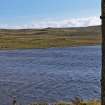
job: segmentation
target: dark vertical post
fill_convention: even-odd
[[[102,23],[102,66],[101,79],[101,105],[105,105],[105,0],[100,1],[102,2],[101,7],[102,17],[101,15]]]

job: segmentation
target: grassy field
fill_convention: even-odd
[[[55,28],[37,29],[22,29],[18,30],[12,29],[0,29],[0,49],[11,49],[34,48],[42,48],[59,47],[67,47],[76,46],[93,45],[100,44],[101,42],[101,27],[99,26],[93,26],[95,27],[90,27],[72,28]]]

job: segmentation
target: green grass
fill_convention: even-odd
[[[14,49],[37,48],[42,48],[59,47],[66,47],[77,46],[92,45],[101,44],[101,30],[100,26],[93,26],[95,27],[75,28],[63,28],[59,29],[55,28],[39,29],[27,29],[15,30],[11,30],[1,29],[0,32],[0,49]]]

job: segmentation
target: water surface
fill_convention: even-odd
[[[87,99],[100,98],[100,81],[101,61],[101,47],[99,46],[85,46],[83,47],[59,48],[39,49],[18,50],[4,50],[0,51],[0,105],[5,105],[10,104],[11,100],[11,96],[16,96],[18,101],[24,105],[25,105],[34,101],[40,101],[53,102],[62,100],[67,101],[68,101],[76,96],[79,96],[83,98],[83,99]]]

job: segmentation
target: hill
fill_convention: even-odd
[[[67,47],[76,46],[93,45],[100,44],[101,42],[101,27],[99,26],[91,26],[89,27],[68,28],[55,28],[37,29],[0,29],[0,49],[13,49],[30,48],[41,48],[58,47]]]

